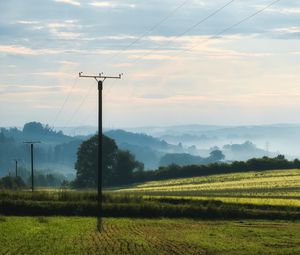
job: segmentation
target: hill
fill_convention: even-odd
[[[165,197],[178,197],[198,199],[209,199],[218,200],[231,203],[241,203],[265,205],[300,206],[300,169],[293,169],[291,170],[280,170],[240,173],[236,173],[213,175],[202,177],[185,178],[160,181],[155,181],[132,185],[132,186],[120,189],[116,189],[115,192],[139,195],[139,194],[152,196]]]
[[[254,153],[250,150],[242,155],[233,152],[225,153],[228,160],[245,160],[254,157],[258,154],[268,155],[279,154],[279,153],[284,154],[289,158],[300,156],[300,150],[298,144],[300,137],[300,124],[274,124],[272,125],[246,125],[242,126],[200,125],[186,125],[162,127],[145,127],[128,129],[129,131],[136,132],[142,132],[160,139],[164,139],[166,142],[176,144],[181,143],[185,146],[190,146],[194,145],[203,150],[207,150],[213,146],[217,146],[223,150],[223,145],[242,144],[249,141],[258,147],[264,150],[264,152],[255,151]]]
[[[172,145],[161,139],[155,138],[149,135],[144,134],[140,133],[135,133],[129,132],[122,130],[111,130],[106,132],[105,131],[105,135],[115,140],[119,148],[123,149],[128,150],[135,155],[136,159],[144,163],[147,169],[155,169],[159,166],[159,162],[161,158],[167,153],[181,152],[183,151],[182,147],[176,145]]]
[[[25,124],[22,129],[12,128],[0,128],[0,177],[8,174],[14,167],[12,159],[19,159],[19,167],[28,168],[30,164],[30,151],[29,146],[23,143],[25,141],[34,141],[38,140],[42,142],[34,147],[35,168],[44,171],[51,172],[59,172],[71,178],[75,176],[74,165],[76,158],[77,149],[85,137],[74,137],[68,136],[59,131],[55,131],[47,125],[43,125],[38,122],[30,122]]]

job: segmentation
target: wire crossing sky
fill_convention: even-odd
[[[291,0],[272,1],[268,0],[232,1],[186,0],[141,1],[127,0],[117,1],[75,0],[11,0],[0,2],[2,13],[0,20],[0,121],[0,126],[21,126],[26,122],[34,120],[57,126],[96,125],[96,119],[93,115],[96,103],[96,93],[90,93],[97,88],[88,81],[76,81],[79,71],[86,73],[97,73],[102,72],[113,75],[124,73],[121,83],[106,82],[104,89],[104,127],[155,126],[197,123],[231,125],[279,123],[299,123],[296,117],[300,109],[300,58],[300,2]],[[250,16],[267,6],[263,12]]]

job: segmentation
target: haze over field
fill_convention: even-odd
[[[270,155],[282,153],[291,158],[296,157],[300,157],[300,150],[297,142],[300,140],[300,124],[283,124],[261,125],[241,125],[237,126],[231,125],[204,125],[192,124],[194,125],[160,126],[136,127],[118,127],[129,132],[146,134],[165,141],[171,144],[177,145],[181,142],[184,147],[189,147],[194,145],[201,150],[207,150],[215,146],[222,148],[225,145],[242,144],[248,141],[254,143],[256,146],[265,151],[265,155]],[[65,133],[72,136],[77,135],[87,135],[97,131],[96,126],[90,126],[86,127],[82,126],[77,127],[57,128],[57,130],[61,130]],[[230,159],[242,159],[244,158],[233,157]],[[107,131],[112,129],[105,128]]]
[[[104,134],[114,140],[120,149],[128,150],[134,155],[136,159],[144,164],[145,170],[156,169],[160,166],[166,166],[173,163],[180,165],[199,164],[206,164],[221,161],[228,162],[236,160],[247,160],[254,157],[258,158],[266,156],[273,157],[283,153],[287,159],[300,158],[300,150],[298,144],[300,137],[300,125],[285,124],[277,125],[245,126],[223,126],[193,125],[158,127],[145,127],[110,130],[106,128]],[[88,126],[69,127],[63,129],[64,133],[58,129],[54,131],[40,123],[32,122],[21,128],[0,128],[0,176],[6,174],[14,168],[13,158],[19,158],[22,166],[28,169],[30,164],[29,149],[22,141],[29,139],[43,140],[36,148],[36,168],[46,173],[53,172],[61,174],[70,180],[76,176],[74,168],[77,157],[76,153],[81,143],[96,133],[96,127]],[[211,153],[216,150],[220,150],[224,156],[211,157]],[[23,177],[28,178],[28,174]]]

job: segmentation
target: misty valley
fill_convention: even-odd
[[[104,134],[114,140],[120,149],[127,150],[133,154],[136,160],[144,164],[144,171],[158,169],[159,167],[174,164],[182,166],[188,165],[207,164],[218,162],[244,161],[252,158],[273,157],[283,153],[287,159],[292,159],[300,155],[297,147],[297,142],[300,138],[300,132],[298,126],[292,125],[248,126],[235,127],[188,125],[187,126],[132,128],[113,130],[105,130]],[[72,181],[76,174],[74,167],[76,161],[78,148],[83,141],[91,137],[97,128],[90,127],[76,127],[65,130],[66,134],[59,130],[54,130],[49,127],[38,122],[30,122],[19,128],[14,127],[6,128],[2,127],[0,131],[0,176],[14,174],[14,164],[13,159],[19,159],[19,174],[26,182],[29,177],[30,154],[28,145],[22,143],[29,139],[42,141],[35,147],[36,172],[46,176],[52,174],[55,179],[51,183],[58,187],[63,180]]]

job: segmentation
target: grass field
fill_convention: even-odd
[[[257,172],[238,173],[189,178],[168,180],[164,181],[156,181],[133,185],[129,187],[117,189],[113,191],[117,193],[153,196],[185,197],[197,199],[208,199],[219,200],[227,203],[256,204],[260,205],[295,206],[300,207],[300,169],[292,170],[277,170]]]
[[[270,171],[238,173],[218,175],[142,183],[120,188],[106,190],[103,197],[103,207],[104,215],[108,217],[140,217],[149,218],[154,217],[216,219],[265,219],[300,220],[300,170],[274,170]],[[97,215],[96,196],[96,191],[52,190],[40,190],[33,193],[25,190],[15,191],[9,191],[1,190],[0,195],[0,214],[11,216],[93,216]]]
[[[36,254],[43,255],[64,254],[141,255],[145,254],[150,255],[200,255],[204,254],[221,255],[270,255],[296,255],[300,253],[300,170],[277,170],[258,172],[238,173],[143,183],[120,188],[106,190],[103,198],[104,204],[104,215],[112,218],[104,218],[104,231],[100,234],[95,231],[96,219],[88,217],[43,217],[47,215],[80,215],[91,216],[97,214],[96,191],[48,190],[42,190],[32,193],[28,191],[0,191],[0,214],[11,215],[45,215],[33,217],[0,216],[0,255]]]
[[[172,255],[192,255],[210,254],[219,255],[239,255],[254,254],[293,255],[300,254],[300,222],[268,221],[199,221],[183,219],[172,220],[168,219],[144,220],[146,219],[108,218],[104,219],[104,231],[100,234],[95,231],[95,218],[69,217],[0,217],[0,254],[6,255],[31,254],[47,255],[60,254],[77,254],[138,255],[149,254]]]

